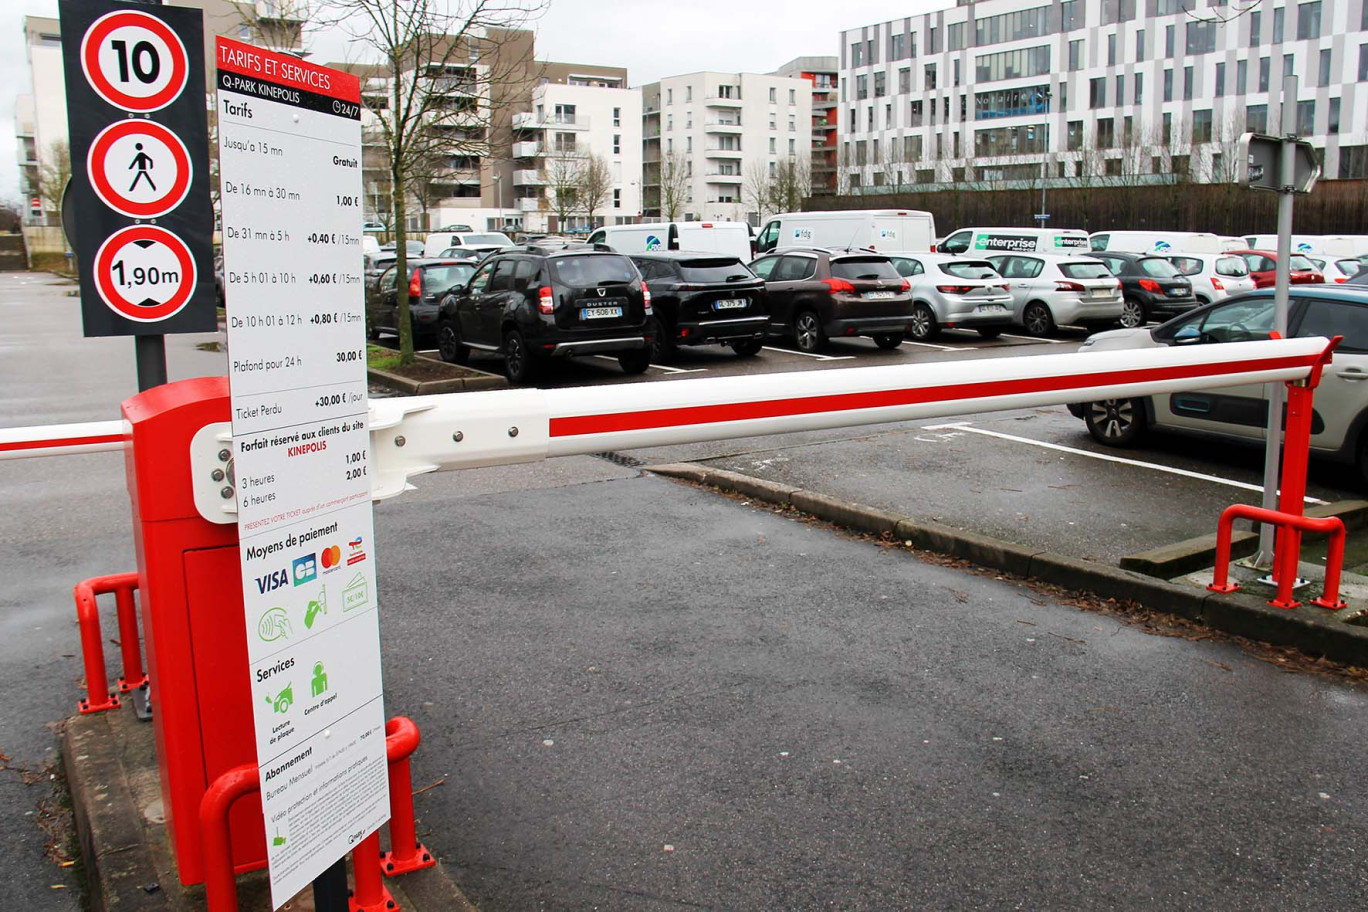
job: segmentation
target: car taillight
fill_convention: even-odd
[[[539,290],[539,309],[542,314],[550,315],[554,313],[554,296],[551,288],[547,286],[542,286]]]
[[[1346,277],[1339,277],[1335,279],[1336,284],[1337,283],[1344,283],[1348,280],[1347,279]]]
[[[1161,290],[1159,285],[1155,280],[1142,278],[1138,282],[1139,286],[1145,290],[1154,293],[1159,293]]]
[[[421,270],[415,270],[409,283],[408,292],[410,299],[421,297]]]
[[[1223,291],[1224,289],[1223,283],[1217,278],[1213,277],[1210,280],[1210,281],[1214,289],[1218,291]]]
[[[1085,290],[1084,286],[1077,282],[1067,281],[1056,281],[1056,290],[1061,291],[1082,292]]]
[[[650,291],[647,284],[643,279],[641,286],[645,313],[648,315],[652,314],[652,300]]]
[[[968,293],[972,290],[972,286],[960,285],[939,285],[937,289],[941,293],[962,295]]]
[[[997,286],[1004,291],[1010,291],[1010,284],[1002,284]]]
[[[902,278],[901,289],[904,293],[905,292],[909,291],[911,287],[910,280],[906,278]]]
[[[832,293],[846,293],[851,294],[855,293],[855,288],[849,281],[835,277],[822,280],[827,286]]]

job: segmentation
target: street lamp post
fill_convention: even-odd
[[[1046,208],[1046,186],[1050,129],[1049,119],[1051,92],[1048,87],[1037,94],[1039,99],[1044,102],[1046,119],[1044,127],[1041,173],[1041,205],[1040,210],[1035,217],[1042,229],[1049,220],[1049,214]]]
[[[504,218],[501,188],[501,175],[496,173],[491,177],[494,183],[496,194],[496,203],[498,210],[498,230],[502,231],[504,227]]]

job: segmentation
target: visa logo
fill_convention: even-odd
[[[288,585],[289,579],[286,570],[282,569],[257,578],[258,591],[263,594]]]

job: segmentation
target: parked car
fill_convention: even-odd
[[[614,250],[631,255],[666,250],[686,250],[735,256],[744,261],[750,258],[752,249],[749,226],[745,223],[733,221],[687,221],[606,226],[592,232],[585,242],[591,245],[605,245]]]
[[[526,246],[515,253],[496,254],[481,263],[466,285],[452,290],[441,302],[438,326],[438,348],[444,361],[465,364],[472,349],[497,353],[504,358],[507,377],[514,383],[528,383],[536,377],[548,358],[604,354],[615,355],[625,373],[642,373],[650,364],[653,318],[650,289],[631,260],[619,254],[589,250],[548,251]]]
[[[447,248],[437,255],[442,259],[453,258],[470,259],[478,261],[483,259],[491,253],[492,249],[483,249],[457,246]]]
[[[1191,281],[1194,295],[1199,304],[1211,303],[1235,295],[1254,290],[1255,284],[1242,257],[1230,254],[1181,253],[1166,257],[1180,273]]]
[[[453,287],[461,287],[471,278],[477,264],[472,260],[438,259],[415,259],[407,261],[410,320],[415,342],[431,343],[437,336],[438,306]],[[368,336],[374,341],[383,331],[398,335],[398,269],[392,262],[379,279],[368,298],[367,317]]]
[[[385,271],[394,265],[397,257],[392,247],[388,250],[382,250],[372,253],[363,254],[364,287],[368,298],[375,290],[378,281]]]
[[[1094,253],[1121,282],[1123,298],[1123,308],[1120,320],[1121,325],[1127,328],[1139,326],[1156,319],[1162,321],[1196,307],[1198,303],[1194,295],[1192,282],[1171,262],[1163,257],[1141,254],[1107,251]]]
[[[913,301],[908,280],[898,274],[888,257],[863,250],[820,248],[785,248],[752,261],[749,268],[765,281],[770,315],[769,335],[793,339],[800,351],[814,353],[821,351],[831,336],[869,336],[882,349],[894,349],[902,343],[912,316]]]
[[[1244,259],[1257,288],[1270,288],[1276,285],[1277,252],[1262,250],[1237,250],[1231,252]],[[1291,254],[1289,261],[1289,284],[1320,284],[1325,282],[1324,275],[1318,271],[1308,258],[1299,254]]]
[[[1043,253],[1047,254],[1086,253],[1089,248],[1089,236],[1085,231],[1075,229],[1004,228],[981,227],[958,230],[936,244],[935,251],[968,256],[984,256],[1000,253]]]
[[[433,256],[450,247],[472,248],[487,252],[497,252],[502,249],[514,246],[514,242],[506,235],[498,231],[476,232],[440,229],[427,235],[423,248],[425,255]]]
[[[1308,254],[1307,258],[1325,278],[1326,283],[1343,284],[1363,270],[1364,265],[1358,258],[1326,258]]]
[[[1011,325],[1013,301],[1007,283],[987,260],[936,253],[912,255],[894,255],[889,258],[898,273],[908,279],[914,299],[914,307],[907,334],[915,341],[925,341],[936,338],[944,327],[973,328],[984,338],[995,338]]]
[[[1012,323],[1023,326],[1028,336],[1043,337],[1053,334],[1057,326],[1066,324],[1099,327],[1114,325],[1122,315],[1123,301],[1120,283],[1104,264],[1090,256],[1054,256],[1006,254],[986,258],[1007,282],[1012,298]]]
[[[404,243],[408,257],[422,257],[424,254],[424,241],[409,240]],[[393,254],[396,250],[397,246],[395,242],[390,242],[380,247],[380,252]]]
[[[753,240],[757,253],[781,252],[788,248],[856,248],[876,250],[885,254],[897,252],[914,253],[929,252],[937,235],[933,216],[929,211],[888,209],[884,210],[842,210],[784,213],[771,216]]]
[[[653,329],[652,362],[669,363],[678,345],[729,345],[741,357],[753,356],[761,349],[770,322],[765,284],[738,257],[705,252],[660,251],[631,257],[650,289],[656,325]]]
[[[1315,393],[1311,442],[1313,454],[1356,465],[1360,482],[1368,486],[1368,383],[1368,299],[1368,290],[1348,286],[1302,285],[1289,289],[1288,329],[1290,337],[1344,336]],[[1267,425],[1267,383],[1071,405],[1070,412],[1083,420],[1094,439],[1107,446],[1132,446],[1151,430],[1171,431],[1228,441],[1262,443]],[[1205,306],[1154,328],[1126,329],[1102,333],[1086,339],[1080,351],[1102,353],[1124,349],[1207,344],[1265,339],[1273,327],[1274,291],[1262,289]]]

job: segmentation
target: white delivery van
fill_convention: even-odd
[[[752,256],[749,226],[743,222],[729,221],[675,222],[606,226],[592,232],[586,241],[591,244],[605,244],[617,252],[630,255],[660,250],[679,250],[717,253],[735,256],[743,262],[749,262]]]
[[[1005,253],[1068,254],[1088,253],[1089,249],[1089,235],[1080,229],[998,228],[989,227],[963,229],[952,233],[937,245],[936,251],[957,255],[980,256]]]
[[[936,237],[934,218],[930,212],[915,210],[845,210],[838,211],[786,213],[773,216],[768,220],[757,238],[757,254],[789,247],[871,248],[881,253],[903,253],[930,252]]]
[[[1165,256],[1177,251],[1217,254],[1230,249],[1220,236],[1209,232],[1160,231],[1121,231],[1095,232],[1089,236],[1091,251],[1117,251]]]
[[[1292,252],[1304,255],[1315,255],[1325,257],[1354,258],[1368,254],[1368,237],[1360,236],[1311,236],[1293,234],[1291,238]],[[1249,249],[1277,251],[1277,235],[1264,235],[1245,236]]]
[[[498,231],[470,232],[440,230],[428,234],[424,243],[424,257],[439,257],[442,252],[451,247],[464,247],[486,252],[496,251],[501,248],[515,246],[513,241],[506,235]]]

